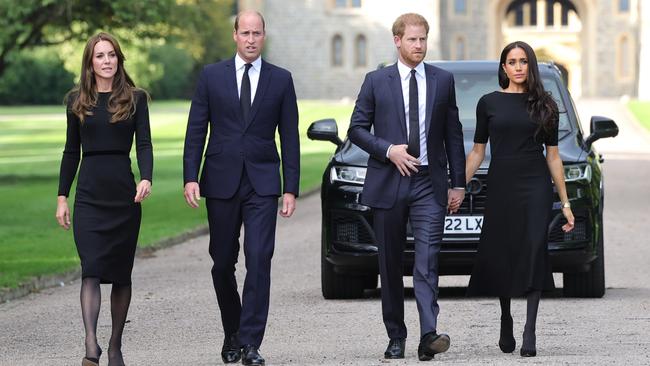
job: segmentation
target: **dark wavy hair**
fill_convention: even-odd
[[[525,52],[528,63],[528,72],[526,82],[526,90],[528,93],[528,111],[530,116],[533,121],[539,124],[539,128],[536,132],[536,137],[542,130],[545,134],[549,134],[556,129],[559,118],[559,112],[557,104],[549,92],[545,91],[540,77],[537,59],[534,51],[531,46],[524,42],[520,41],[516,41],[509,44],[502,50],[498,70],[498,78],[499,84],[504,90],[508,87],[510,82],[504,70],[507,56],[510,51],[516,48],[520,48]]]
[[[71,105],[71,110],[79,119],[83,124],[85,116],[92,115],[92,109],[96,106],[98,98],[97,86],[93,69],[93,58],[95,45],[101,41],[107,41],[111,43],[115,51],[117,58],[117,71],[113,79],[112,86],[112,92],[108,104],[108,111],[112,113],[111,123],[126,120],[135,113],[136,99],[135,91],[137,90],[146,93],[144,90],[138,89],[124,67],[125,57],[116,38],[109,34],[104,32],[100,32],[92,37],[88,40],[83,53],[80,78],[78,84],[65,96],[65,102]]]

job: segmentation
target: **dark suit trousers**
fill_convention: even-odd
[[[239,331],[239,340],[242,345],[251,344],[259,347],[263,338],[268,315],[269,305],[271,260],[274,248],[278,198],[274,196],[260,196],[255,193],[244,168],[240,185],[235,195],[230,199],[207,199],[207,206],[210,234],[209,252],[213,260],[212,277],[226,337]],[[238,292],[235,271],[239,250],[239,239],[242,222],[244,226],[244,250],[246,265],[246,274],[241,301]]]
[[[436,330],[439,307],[437,302],[438,294],[438,255],[441,244],[445,214],[445,208],[435,200],[431,180],[427,168],[422,166],[419,172],[409,178],[402,178],[395,207],[388,209],[374,209],[374,227],[378,243],[378,247],[383,319],[389,338],[407,338],[407,331],[404,320],[403,252],[406,239],[406,223],[409,218],[415,240],[415,259],[413,269],[414,290],[420,319],[420,335]]]

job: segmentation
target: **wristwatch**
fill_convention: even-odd
[[[570,208],[571,206],[570,202],[568,201],[561,204],[563,205],[560,207],[565,208]]]

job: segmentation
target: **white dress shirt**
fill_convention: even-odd
[[[249,70],[248,73],[250,81],[251,91],[251,104],[253,103],[259,79],[261,68],[261,56],[252,62],[252,66]],[[235,59],[235,64],[238,96],[240,96],[241,90],[241,86],[244,73],[245,69],[245,65],[247,62],[242,59],[237,53]]]
[[[427,89],[424,62],[420,62],[415,68],[416,71],[415,76],[417,81],[418,91],[418,105],[419,109],[418,113],[419,121],[419,127],[420,155],[418,159],[423,166],[428,165],[427,149],[426,142],[426,126],[425,122],[426,116],[426,97]],[[409,95],[411,72],[411,68],[407,66],[398,59],[397,65],[401,81],[407,135],[407,140],[409,135]]]

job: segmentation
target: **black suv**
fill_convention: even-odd
[[[543,63],[539,65],[544,87],[554,96],[560,109],[559,148],[564,165],[567,189],[575,219],[575,229],[565,234],[560,228],[566,222],[561,213],[559,197],[555,196],[552,220],[548,229],[548,246],[554,272],[564,272],[564,296],[587,297],[603,297],[605,290],[603,235],[603,216],[604,190],[601,166],[602,158],[592,147],[592,143],[600,138],[617,136],[618,128],[613,120],[595,116],[591,118],[590,134],[585,137],[573,102],[560,71],[555,65]],[[333,142],[338,146],[324,173],[321,191],[322,218],[321,282],[323,296],[327,299],[362,297],[364,289],[376,289],[378,281],[378,269],[376,239],[373,231],[371,207],[359,203],[366,172],[368,154],[347,139],[340,141],[336,123],[332,118],[313,122],[308,131],[308,138]],[[441,275],[466,275],[471,273],[480,233],[486,196],[489,186],[486,176],[490,158],[489,145],[485,160],[467,187],[467,194],[459,212],[446,217],[442,247],[439,257],[439,271]],[[466,152],[472,148],[475,125],[475,108],[480,96],[498,89],[496,62],[481,61],[433,62],[432,64],[454,73],[460,120],[463,126]],[[408,229],[404,260],[404,273],[411,276],[413,261],[413,238]]]

